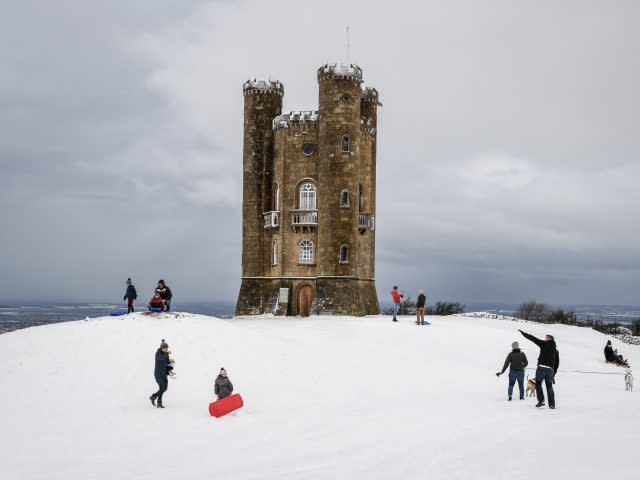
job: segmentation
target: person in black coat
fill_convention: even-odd
[[[606,361],[618,364],[624,366],[628,366],[628,362],[625,361],[622,356],[618,355],[614,350],[612,346],[611,340],[608,340],[604,350],[604,353]]]
[[[131,278],[128,278],[126,282],[127,287],[125,295],[122,299],[128,302],[128,313],[134,312],[134,307],[133,303],[137,298],[137,293],[135,287],[132,283]]]
[[[167,368],[170,364],[169,347],[163,338],[161,344],[155,354],[155,363],[154,376],[160,390],[150,396],[151,403],[158,408],[164,408],[162,401],[164,392],[166,392],[168,388],[168,370]]]
[[[546,387],[550,410],[555,408],[555,395],[553,385],[555,382],[555,375],[559,367],[559,354],[554,337],[547,334],[544,341],[520,330],[519,331],[523,336],[537,345],[540,349],[540,353],[538,358],[536,374],[536,393],[538,401],[536,407],[541,407],[545,405],[545,399],[542,384],[544,382]]]
[[[416,324],[421,325],[425,325],[424,314],[425,309],[426,297],[422,289],[420,289],[416,304]]]
[[[233,386],[228,377],[226,370],[222,367],[218,376],[215,381],[215,393],[219,400],[230,396],[233,392]]]
[[[172,293],[169,287],[165,284],[164,280],[160,279],[158,283],[156,290],[156,292],[160,294],[160,296],[164,301],[166,311],[169,311],[172,297]]]

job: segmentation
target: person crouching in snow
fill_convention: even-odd
[[[135,288],[132,283],[131,278],[128,278],[126,282],[127,287],[125,295],[122,299],[128,301],[128,314],[134,312],[134,307],[133,303],[137,298],[137,293]]]
[[[398,290],[398,285],[394,286],[392,291],[391,294],[394,304],[393,318],[393,322],[397,322],[397,315],[400,308],[400,304],[403,297],[403,294],[399,293]]]
[[[149,302],[149,307],[152,308],[159,308],[163,310],[164,311],[166,311],[166,307],[165,302],[161,297],[159,292],[156,292]]]
[[[507,356],[501,372],[495,373],[498,378],[510,365],[508,391],[508,401],[512,400],[513,389],[516,381],[518,382],[520,400],[524,400],[525,396],[524,385],[524,373],[528,363],[526,355],[520,349],[517,341],[512,343],[512,351]]]
[[[233,393],[233,386],[231,382],[228,377],[226,370],[222,367],[218,376],[215,381],[215,394],[218,400],[228,397]]]

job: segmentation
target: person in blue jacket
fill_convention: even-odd
[[[128,313],[134,312],[134,307],[133,303],[137,298],[137,293],[135,287],[132,283],[131,278],[128,278],[126,282],[127,287],[125,295],[122,299],[128,302]]]

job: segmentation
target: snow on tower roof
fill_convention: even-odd
[[[274,94],[282,96],[284,93],[284,85],[280,82],[276,80],[271,80],[257,79],[253,78],[246,81],[243,85],[243,92],[246,96],[246,94],[255,93]]]
[[[274,118],[272,123],[274,131],[281,129],[289,128],[292,124],[311,123],[317,123],[318,111],[292,111],[278,116]]]
[[[318,70],[318,81],[329,79],[347,79],[356,81],[359,83],[363,82],[362,70],[359,66],[352,64],[346,65],[334,63],[322,65]]]
[[[378,106],[382,106],[379,100],[379,95],[377,90],[373,87],[368,86],[364,87],[363,85],[361,92],[361,99],[368,102],[372,102],[377,104]]]

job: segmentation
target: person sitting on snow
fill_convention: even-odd
[[[222,367],[218,376],[215,381],[215,393],[218,400],[228,397],[233,393],[233,386],[231,382],[228,377],[226,370]]]
[[[609,362],[624,366],[628,366],[626,361],[624,360],[622,356],[617,354],[617,350],[614,350],[612,346],[611,340],[608,340],[604,350],[605,360]]]
[[[156,292],[149,302],[149,307],[152,309],[158,309],[158,308],[164,311],[166,311],[167,310],[165,302],[161,297],[160,293]]]
[[[510,365],[508,391],[508,401],[512,400],[513,389],[517,379],[519,390],[520,400],[524,400],[525,396],[524,385],[524,373],[528,363],[525,353],[521,351],[518,342],[514,341],[512,344],[512,351],[507,356],[502,370],[495,375],[498,377],[503,373],[504,373],[507,367]]]

